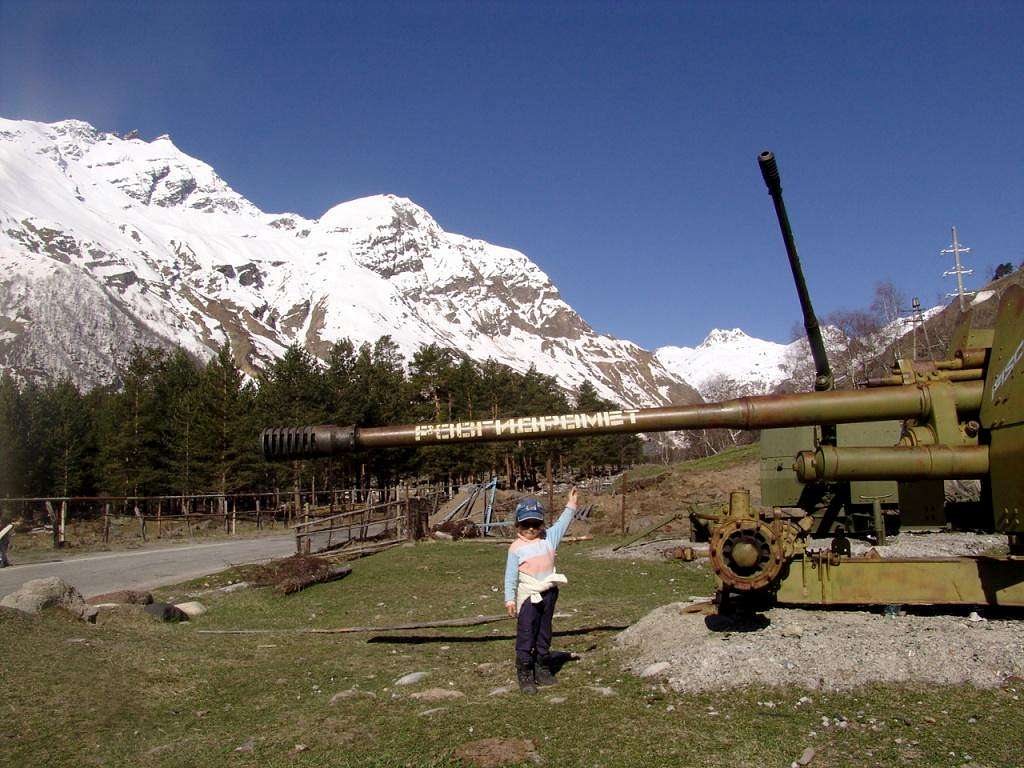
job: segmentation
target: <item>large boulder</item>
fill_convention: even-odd
[[[48,608],[61,608],[84,620],[91,620],[95,615],[95,609],[87,605],[77,589],[58,577],[47,577],[26,582],[17,590],[0,599],[0,606],[8,607],[33,615]]]

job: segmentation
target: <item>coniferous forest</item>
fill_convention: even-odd
[[[83,393],[68,380],[48,384],[22,383],[5,374],[0,380],[0,497],[51,496],[140,496],[273,491],[298,485],[326,489],[370,484],[384,486],[401,479],[478,480],[493,474],[522,479],[541,476],[549,457],[560,467],[584,474],[638,459],[641,441],[630,434],[568,441],[542,441],[387,450],[328,459],[280,464],[265,462],[258,451],[258,435],[264,427],[330,423],[367,426],[424,421],[442,421],[598,410],[614,407],[585,382],[571,398],[550,378],[531,369],[523,375],[495,362],[476,363],[448,349],[432,345],[420,348],[408,365],[389,336],[358,347],[346,339],[334,344],[323,363],[295,345],[253,381],[242,374],[226,344],[204,365],[180,349],[136,348],[127,355],[117,384]]]

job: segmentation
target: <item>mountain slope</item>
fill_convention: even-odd
[[[426,210],[403,198],[385,194],[335,205],[318,220],[262,212],[226,184],[210,166],[179,151],[166,135],[147,143],[131,134],[121,137],[74,120],[48,124],[0,119],[0,365],[28,376],[69,376],[89,388],[115,379],[118,359],[132,344],[178,344],[202,359],[227,339],[242,369],[253,374],[295,342],[319,356],[335,341],[346,336],[359,343],[390,333],[408,358],[423,344],[438,343],[480,360],[492,358],[522,372],[532,364],[570,389],[589,379],[603,396],[634,406],[696,401],[698,395],[647,351],[632,343],[595,332],[562,298],[547,276],[521,252],[443,231]]]

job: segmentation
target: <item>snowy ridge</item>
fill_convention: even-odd
[[[202,359],[228,339],[240,366],[253,374],[295,342],[322,356],[332,342],[347,336],[358,344],[390,333],[408,359],[423,344],[437,343],[481,360],[492,358],[521,372],[532,364],[570,390],[589,379],[603,396],[633,407],[695,401],[696,393],[647,351],[632,343],[595,332],[562,298],[547,276],[521,252],[443,231],[429,213],[408,199],[386,194],[340,203],[313,221],[294,214],[265,214],[228,186],[210,166],[181,152],[166,135],[150,141],[102,132],[77,119],[50,124],[0,119],[0,365],[28,376],[69,376],[88,388],[114,379],[117,360],[133,343],[180,345]]]
[[[698,347],[665,346],[655,350],[655,356],[669,370],[695,387],[704,399],[711,401],[749,395],[767,394],[782,391],[808,391],[813,387],[814,369],[808,342],[802,338],[787,344],[751,337],[740,329],[713,329]],[[865,363],[870,362],[898,338],[914,330],[913,319],[901,317],[885,325],[875,333],[865,338],[851,341],[835,326],[822,326],[822,335],[838,386],[844,386],[844,379],[855,378]],[[922,318],[926,321],[943,311],[942,305],[923,310]]]
[[[713,329],[698,347],[665,346],[656,350],[655,355],[665,367],[694,386],[705,399],[719,399],[744,395],[763,394],[775,391],[795,376],[795,370],[803,358],[807,343],[799,341],[786,345],[752,337],[739,329]]]

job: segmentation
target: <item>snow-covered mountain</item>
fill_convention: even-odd
[[[670,371],[694,386],[705,400],[711,401],[746,395],[755,395],[786,391],[809,391],[813,388],[814,368],[808,341],[804,338],[785,344],[751,337],[739,328],[729,330],[713,329],[698,347],[664,346],[655,351],[656,358]],[[890,362],[895,352],[894,343],[914,332],[914,320],[901,316],[864,336],[855,337],[837,326],[822,326],[822,335],[838,387],[849,387],[852,380],[863,378],[864,366]],[[922,318],[927,324],[945,308],[937,306],[923,311]],[[906,342],[899,352],[908,356],[910,343]],[[884,361],[880,357],[889,352]]]
[[[695,391],[639,345],[595,332],[563,299],[548,277],[521,252],[444,231],[426,211],[407,199],[384,194],[339,204],[314,221],[294,214],[265,214],[228,186],[210,166],[179,151],[166,135],[150,141],[103,132],[77,119],[48,124],[0,119],[0,365],[28,376],[69,376],[88,388],[114,379],[117,359],[134,344],[179,344],[202,359],[229,339],[240,367],[253,374],[295,342],[322,356],[332,342],[347,336],[358,344],[390,333],[408,358],[423,344],[436,343],[464,352],[476,360],[492,358],[522,372],[532,364],[570,389],[589,379],[601,394],[624,404],[643,406],[697,400]]]
[[[784,344],[751,337],[739,328],[729,330],[715,329],[696,347],[665,346],[656,350],[655,355],[665,367],[694,386],[705,399],[716,400],[741,395],[762,394],[777,391],[802,373],[807,364],[808,347],[804,340]]]

